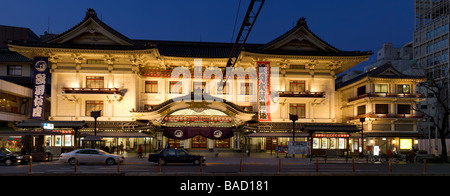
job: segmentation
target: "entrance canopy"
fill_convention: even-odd
[[[181,140],[189,139],[199,135],[205,137],[209,139],[218,139],[216,140],[228,139],[232,137],[233,136],[233,132],[231,127],[166,127],[164,132],[164,136],[172,139]]]

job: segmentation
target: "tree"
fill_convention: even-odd
[[[442,152],[441,156],[442,160],[446,162],[448,156],[447,152],[446,139],[450,132],[448,128],[449,124],[449,119],[450,111],[448,95],[449,95],[448,79],[448,75],[443,78],[444,79],[437,80],[432,77],[428,77],[426,82],[419,83],[418,87],[422,88],[431,98],[435,109],[431,111],[429,110],[423,110],[417,106],[415,110],[421,113],[428,118],[430,123],[434,126],[437,131],[441,141],[442,148]]]

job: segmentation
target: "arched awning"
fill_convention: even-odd
[[[163,103],[153,107],[149,110],[143,111],[131,111],[135,119],[139,121],[146,121],[150,122],[155,126],[165,126],[165,122],[167,122],[167,117],[173,114],[182,113],[182,111],[188,112],[187,108],[194,113],[200,113],[199,116],[217,115],[219,118],[221,114],[230,118],[231,126],[239,126],[244,124],[249,121],[255,120],[256,114],[257,113],[246,111],[245,112],[245,108],[232,103],[225,100],[217,99],[207,94],[202,95],[202,100],[194,100],[194,93],[191,94],[177,98],[171,99]],[[208,113],[205,115],[200,115],[206,111],[215,113],[214,114]],[[214,99],[219,101],[209,101]],[[187,116],[187,113],[184,113],[184,116]]]

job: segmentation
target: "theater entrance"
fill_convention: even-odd
[[[206,148],[207,146],[207,138],[206,138],[202,136],[198,135],[198,136],[193,137],[191,141],[192,141],[191,146],[192,144],[192,148]]]

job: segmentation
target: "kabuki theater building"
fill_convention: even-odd
[[[295,27],[266,44],[247,44],[240,54],[233,70],[225,69],[233,44],[227,43],[141,40],[131,39],[101,21],[93,9],[88,9],[85,18],[78,24],[51,39],[41,42],[23,42],[13,41],[8,44],[9,49],[32,59],[48,63],[47,77],[51,77],[50,115],[45,122],[85,122],[79,128],[56,128],[52,131],[63,134],[41,134],[47,146],[73,148],[82,147],[84,138],[93,134],[101,138],[103,147],[107,147],[111,150],[122,144],[127,151],[136,151],[140,145],[148,152],[167,147],[191,149],[215,149],[243,151],[249,148],[253,151],[272,151],[278,146],[287,146],[293,139],[293,125],[289,114],[297,115],[295,141],[310,141],[312,149],[344,151],[357,146],[348,144],[352,134],[361,130],[355,125],[342,123],[336,97],[335,80],[337,75],[368,59],[372,52],[342,51],[332,46],[314,34],[309,28],[305,19],[300,17]],[[27,128],[25,120],[19,128],[36,132],[42,131],[39,127]],[[92,111],[101,111],[96,123],[91,115]],[[32,115],[39,117],[39,105],[34,105]],[[227,75],[226,85],[221,85],[222,75]],[[43,97],[33,95],[36,100]]]

